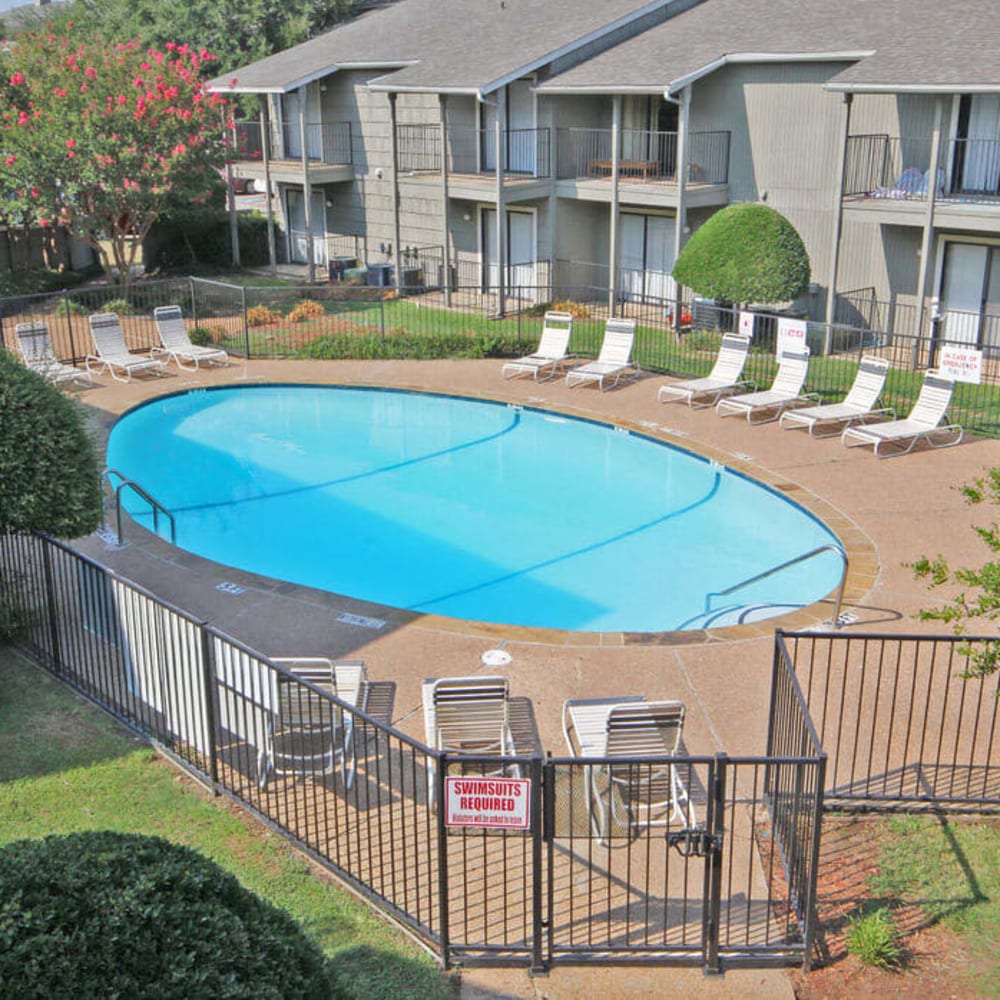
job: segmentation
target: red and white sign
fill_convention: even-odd
[[[739,315],[738,332],[752,339],[754,332],[754,326],[755,314],[745,311],[740,311]]]
[[[939,356],[938,370],[941,374],[958,381],[976,384],[980,384],[982,367],[982,351],[959,345],[946,345],[941,348]]]
[[[804,353],[807,341],[806,337],[807,331],[807,325],[805,321],[785,318],[779,318],[777,324],[777,341],[776,350],[779,360],[782,353],[788,352],[796,354]]]
[[[530,820],[530,779],[493,778],[469,776],[465,777],[446,777],[445,782],[445,825],[449,827],[473,827],[499,829],[528,830]]]

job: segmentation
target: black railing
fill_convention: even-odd
[[[716,972],[728,965],[808,964],[815,917],[796,895],[802,867],[818,863],[814,852],[803,857],[802,823],[822,785],[821,756],[709,757],[544,759],[538,745],[522,756],[479,758],[437,752],[389,725],[394,691],[392,679],[368,677],[362,708],[340,700],[240,642],[75,551],[71,546],[38,535],[0,534],[0,571],[8,596],[30,612],[20,646],[46,669],[140,734],[215,792],[236,800],[338,875],[439,954],[444,964],[531,965],[536,971],[561,962],[646,962],[696,965]],[[487,831],[447,824],[445,778],[495,773],[497,767],[528,782],[525,829]],[[633,821],[661,805],[655,776],[667,770],[673,789],[683,788],[685,806],[651,827]],[[624,812],[601,782],[610,765],[629,796]],[[516,711],[511,701],[511,726],[534,727],[530,704]],[[595,792],[607,808],[608,824],[594,830]],[[296,705],[294,738],[288,744],[284,705]],[[798,817],[797,839],[787,832],[785,816]],[[320,753],[307,741],[318,729]]]
[[[998,640],[994,637],[951,637],[908,635],[836,635],[807,632],[777,634],[775,656],[792,665],[829,760],[825,776],[826,807],[892,807],[922,805],[996,811],[1000,809],[1000,674],[977,676],[970,668],[972,655]]]
[[[549,130],[545,128],[501,130],[499,164],[506,178],[549,177]],[[498,164],[496,134],[493,130],[456,126],[446,128],[448,165],[449,172],[457,174],[494,174]],[[439,125],[422,124],[402,124],[397,126],[398,164],[401,173],[440,173],[442,169],[441,130]]]
[[[303,130],[298,122],[270,123],[264,128],[259,121],[237,121],[233,128],[233,154],[236,162],[263,162],[265,147],[270,160],[301,160],[303,151]],[[333,165],[350,165],[353,161],[351,122],[306,122],[304,128],[306,158],[310,161]]]

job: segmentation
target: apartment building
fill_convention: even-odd
[[[924,0],[680,0],[545,0],[404,0],[213,82],[213,88],[261,98],[258,117],[237,124],[235,171],[271,185],[285,232],[285,256],[323,270],[338,257],[391,266],[404,284],[475,285],[532,299],[582,287],[609,289],[617,299],[671,299],[677,292],[670,271],[687,238],[714,212],[733,202],[764,202],[786,215],[801,233],[810,255],[813,281],[797,307],[813,318],[906,333],[942,331],[944,336],[1000,350],[1000,52],[988,43],[995,29],[995,0],[964,0],[943,14]]]

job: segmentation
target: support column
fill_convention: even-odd
[[[299,124],[301,163],[303,175],[304,197],[304,222],[306,230],[306,241],[308,261],[308,280],[310,284],[315,282],[314,244],[312,226],[312,216],[311,199],[312,189],[309,170],[306,125],[307,88],[304,86],[299,89]]]
[[[506,88],[501,88],[497,93],[497,110],[494,125],[496,190],[496,256],[498,268],[498,278],[497,289],[498,301],[497,316],[502,318],[505,314],[507,247],[507,232],[504,181],[505,155],[503,140],[505,134],[506,112]]]
[[[265,95],[261,98],[259,119],[261,128],[262,160],[264,171],[265,195],[269,260],[272,277],[277,275],[277,259],[274,214],[273,210],[270,165],[271,139],[271,127],[269,115],[269,97]]]
[[[614,316],[618,278],[620,219],[619,204],[619,176],[621,120],[622,100],[621,95],[615,94],[612,99],[611,164],[612,178],[610,212],[609,255],[609,298],[608,305],[609,315]]]
[[[689,172],[690,152],[690,120],[691,86],[683,88],[679,99],[677,160],[676,164],[677,180],[677,207],[674,243],[674,261],[679,256],[686,242],[688,233],[686,196]],[[681,305],[681,289],[674,280],[674,289],[677,300],[673,306],[675,314],[675,329],[680,335],[682,310]]]
[[[393,240],[391,250],[397,287],[400,287],[402,278],[400,238],[400,200],[398,178],[398,147],[396,93],[390,92],[388,96],[389,103],[391,194],[393,229]]]
[[[232,159],[227,159],[225,167],[227,190],[227,204],[230,227],[232,264],[236,269],[240,268],[240,254],[238,222],[236,208],[235,193],[233,187],[233,174]],[[234,148],[236,147],[235,138],[235,124],[233,130]],[[223,130],[225,130],[225,118],[223,114]]]
[[[844,114],[840,154],[840,172],[833,217],[834,221],[832,235],[830,265],[824,321],[826,326],[824,349],[824,355],[830,352],[832,337],[832,325],[835,316],[836,294],[839,264],[839,257],[843,220],[843,195],[847,164],[847,152],[853,97],[851,93],[843,94]]]
[[[934,218],[937,188],[937,174],[940,157],[940,144],[942,125],[944,114],[944,97],[938,97],[936,107],[935,121],[932,132],[928,184],[925,215],[921,243],[917,293],[918,307],[918,324],[915,332],[918,337],[922,336],[925,312],[925,300],[929,257],[934,225]]]
[[[448,160],[447,103],[447,95],[439,94],[439,102],[440,145],[441,155],[442,198],[442,275],[444,286],[444,301],[447,308],[451,306],[450,265],[451,254],[450,241],[450,216]]]

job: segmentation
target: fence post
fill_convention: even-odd
[[[804,950],[803,961],[803,971],[807,972],[811,971],[812,953],[816,935],[816,926],[818,919],[816,900],[822,833],[822,820],[824,811],[825,777],[827,755],[823,752],[816,762],[816,792],[813,822],[813,831],[807,895],[804,908],[804,914],[806,925],[803,937]]]
[[[216,676],[212,638],[206,626],[206,621],[198,624],[200,638],[201,652],[203,693],[205,708],[205,722],[208,732],[208,752],[209,774],[211,780],[213,796],[219,796],[218,763],[216,741],[215,678]]]
[[[250,361],[250,352],[251,350],[249,332],[249,326],[247,314],[247,299],[246,286],[240,286],[241,300],[241,308],[243,320],[243,330],[245,341],[246,358]]]
[[[446,809],[445,780],[447,772],[447,755],[443,753],[437,755],[437,771],[435,789],[437,828],[438,866],[438,879],[440,943],[442,967],[446,970],[450,967],[449,913],[448,900],[449,887],[448,882],[448,834],[445,821]]]
[[[708,795],[706,830],[713,845],[707,852],[705,868],[705,898],[703,924],[703,976],[722,975],[719,953],[721,909],[722,875],[723,871],[721,846],[725,830],[725,809],[727,754],[721,753],[715,756],[707,791]]]
[[[532,865],[533,870],[532,887],[533,934],[532,951],[532,964],[529,971],[532,975],[544,974],[547,970],[544,952],[544,939],[549,923],[543,910],[543,888],[542,884],[543,858],[543,838],[546,825],[542,813],[543,804],[542,789],[542,757],[536,756],[530,762],[531,785]]]
[[[384,298],[380,293],[379,297],[380,313],[380,326],[382,339],[385,340],[386,335],[385,316],[385,302]]]
[[[193,322],[197,327],[198,323],[198,307],[196,291],[196,285],[194,276],[189,276],[189,290],[191,305],[191,313]]]
[[[40,540],[43,547],[43,563],[48,621],[50,636],[52,662],[55,670],[58,674],[62,674],[62,666],[58,626],[58,619],[56,613],[52,566],[51,561],[51,544],[46,536],[39,535]]]

